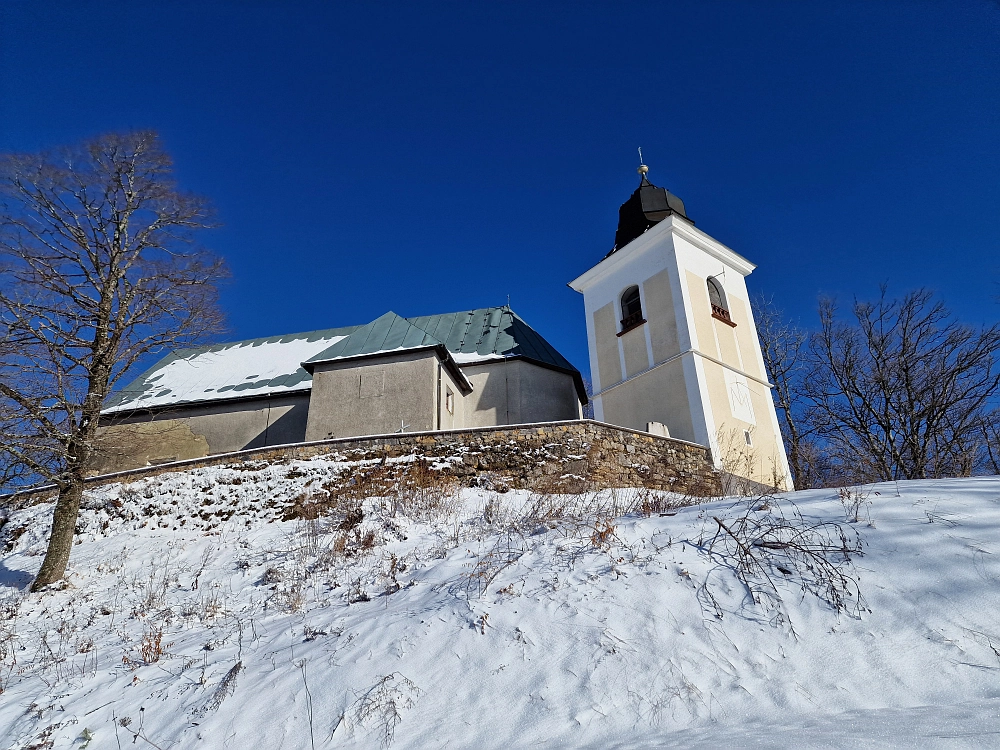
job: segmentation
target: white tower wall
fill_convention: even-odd
[[[756,266],[676,214],[671,214],[569,284],[584,295],[596,419],[644,431],[651,422],[666,424],[671,436],[709,446],[719,468],[764,484],[792,485],[744,279]],[[633,285],[639,286],[643,323],[622,331],[621,295]],[[713,313],[707,286],[711,276],[722,290],[729,317]]]

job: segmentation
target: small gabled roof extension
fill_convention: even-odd
[[[307,359],[303,364],[308,365],[337,359],[341,359],[399,350],[424,348],[444,343],[406,319],[390,311],[371,322],[355,329],[351,334],[324,350]]]
[[[409,321],[444,342],[460,365],[491,360],[521,358],[554,370],[572,375],[581,402],[586,404],[588,399],[581,375],[577,369],[509,307],[504,306],[428,316],[410,317]]]
[[[370,323],[358,328],[349,335],[303,362],[302,367],[312,375],[316,365],[323,363],[357,359],[406,351],[434,349],[464,393],[472,392],[472,387],[443,342],[431,335],[408,320],[392,312],[388,312]]]

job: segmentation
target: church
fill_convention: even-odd
[[[102,443],[95,469],[101,473],[260,447],[408,432],[427,432],[579,420],[591,398],[595,420],[649,434],[709,447],[717,469],[774,487],[792,486],[745,284],[755,265],[696,227],[680,198],[648,181],[648,167],[639,166],[640,184],[619,210],[619,222],[612,251],[569,285],[583,295],[593,395],[589,397],[580,372],[508,306],[408,318],[389,312],[366,324],[189,349],[168,355],[110,399],[102,413]]]
[[[103,430],[97,469],[100,473],[253,448],[339,438],[581,419],[588,398],[580,372],[510,308],[506,306],[410,318],[389,312],[364,325],[242,341],[180,351],[164,358],[109,400],[102,413]]]

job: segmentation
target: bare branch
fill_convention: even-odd
[[[0,162],[0,379],[0,478],[8,485],[38,479],[58,480],[60,487],[49,550],[34,588],[62,578],[69,552],[84,479],[95,446],[101,408],[115,383],[151,352],[193,345],[222,326],[215,285],[225,274],[224,265],[194,244],[194,231],[211,226],[211,212],[205,200],[179,192],[171,179],[172,162],[151,131],[106,135],[69,148],[40,154],[5,155]]]

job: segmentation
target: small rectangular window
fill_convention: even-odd
[[[454,394],[450,389],[446,389],[445,405],[447,410],[450,414],[454,414]]]
[[[748,429],[744,431],[745,441],[747,446],[752,446],[752,438],[751,433]]]
[[[384,395],[385,383],[385,376],[384,371],[380,368],[364,368],[360,373],[360,392],[359,394],[361,399],[382,397]]]

